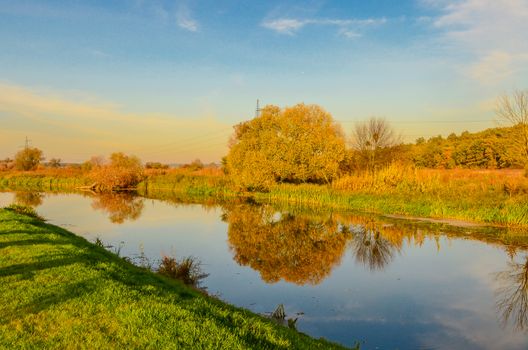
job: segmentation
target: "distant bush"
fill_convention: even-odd
[[[15,161],[9,158],[7,158],[3,160],[0,160],[0,171],[6,171],[14,169],[15,165]]]
[[[15,156],[15,165],[16,169],[21,170],[27,171],[31,170],[35,170],[43,159],[43,153],[41,149],[28,147],[18,152]]]
[[[98,165],[93,165],[89,175],[90,179],[96,182],[98,188],[105,190],[127,189],[135,186],[144,179],[144,170],[140,160],[134,156],[128,156],[123,153],[113,153],[110,157],[110,161],[108,164]]]
[[[195,160],[189,164],[184,164],[182,167],[182,168],[194,171],[200,170],[204,168],[204,165],[200,159],[197,159]]]
[[[48,166],[52,168],[60,168],[61,166],[61,159],[59,158],[53,158],[48,162]]]
[[[170,167],[166,164],[163,164],[159,162],[148,162],[145,164],[145,168],[148,169],[167,169]]]

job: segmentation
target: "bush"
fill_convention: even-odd
[[[184,284],[198,287],[202,279],[206,278],[208,274],[203,273],[200,262],[195,257],[188,257],[184,258],[180,261],[178,261],[173,257],[163,256],[163,257],[158,269],[158,273],[167,277],[182,281]]]
[[[113,153],[110,158],[110,163],[105,165],[97,165],[93,166],[89,176],[91,180],[96,182],[99,189],[106,190],[126,189],[134,187],[144,179],[144,170],[140,160],[134,156],[128,156],[122,153]]]
[[[15,159],[15,167],[19,170],[29,171],[30,170],[35,170],[43,159],[43,153],[40,149],[36,148],[31,148],[27,147],[16,154]]]

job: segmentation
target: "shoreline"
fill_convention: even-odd
[[[314,208],[349,210],[388,216],[392,215],[412,220],[416,219],[458,223],[465,225],[479,225],[523,228],[528,226],[528,194],[520,193],[514,197],[490,192],[478,192],[472,196],[461,196],[455,187],[450,194],[413,192],[395,191],[388,193],[370,193],[363,191],[351,191],[337,190],[325,185],[299,184],[301,185],[281,184],[275,186],[268,192],[241,192],[233,189],[227,178],[218,176],[158,175],[149,178],[138,185],[136,191],[141,196],[161,199],[176,196],[185,196],[197,201],[217,200],[228,201],[239,198],[244,198],[263,203],[286,203],[290,205]],[[3,177],[0,173],[0,189],[19,191],[65,191],[78,192],[78,187],[90,182],[86,179],[77,177],[49,177],[30,174]]]

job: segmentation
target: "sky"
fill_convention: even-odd
[[[205,162],[218,162],[227,152],[227,141],[234,125],[254,116],[257,98],[264,105],[290,106],[301,102],[318,104],[331,113],[349,136],[355,123],[373,116],[386,118],[405,140],[479,130],[499,125],[493,111],[497,96],[528,88],[528,0],[382,0],[314,1],[184,0],[62,1],[0,0],[0,158],[11,157],[22,147],[27,136],[33,146],[41,148],[47,158],[59,158],[68,162],[81,162],[95,155],[105,155],[118,151],[135,154],[143,160],[182,163],[199,158]]]

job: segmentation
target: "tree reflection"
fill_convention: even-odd
[[[351,248],[357,262],[365,266],[372,271],[381,270],[387,266],[392,261],[396,254],[400,253],[401,245],[401,233],[397,232],[397,236],[399,245],[390,239],[395,237],[393,230],[388,230],[384,232],[383,227],[372,221],[362,225],[353,225],[350,230],[353,232],[353,238],[350,243]]]
[[[121,224],[128,220],[133,221],[139,218],[144,207],[144,199],[129,193],[104,193],[96,196],[92,203],[92,207],[97,210],[101,210],[107,213],[111,222],[114,223]]]
[[[497,298],[496,307],[499,312],[501,322],[504,327],[511,321],[515,329],[521,331],[528,331],[528,256],[524,256],[524,263],[518,263],[511,261],[508,265],[508,269],[496,274],[496,279],[501,285],[496,294]]]
[[[234,253],[234,259],[241,265],[247,265],[260,272],[262,279],[267,282],[273,283],[282,280],[301,285],[306,284],[316,285],[322,281],[340,261],[346,247],[346,243],[351,237],[350,233],[340,231],[337,222],[330,217],[320,218],[293,215],[289,213],[279,214],[270,206],[235,205],[226,209],[223,219],[228,222],[228,239],[230,248]]]
[[[43,201],[43,194],[39,192],[30,192],[23,191],[19,192],[15,192],[14,197],[14,202],[17,204],[27,206],[35,207],[41,205]]]

